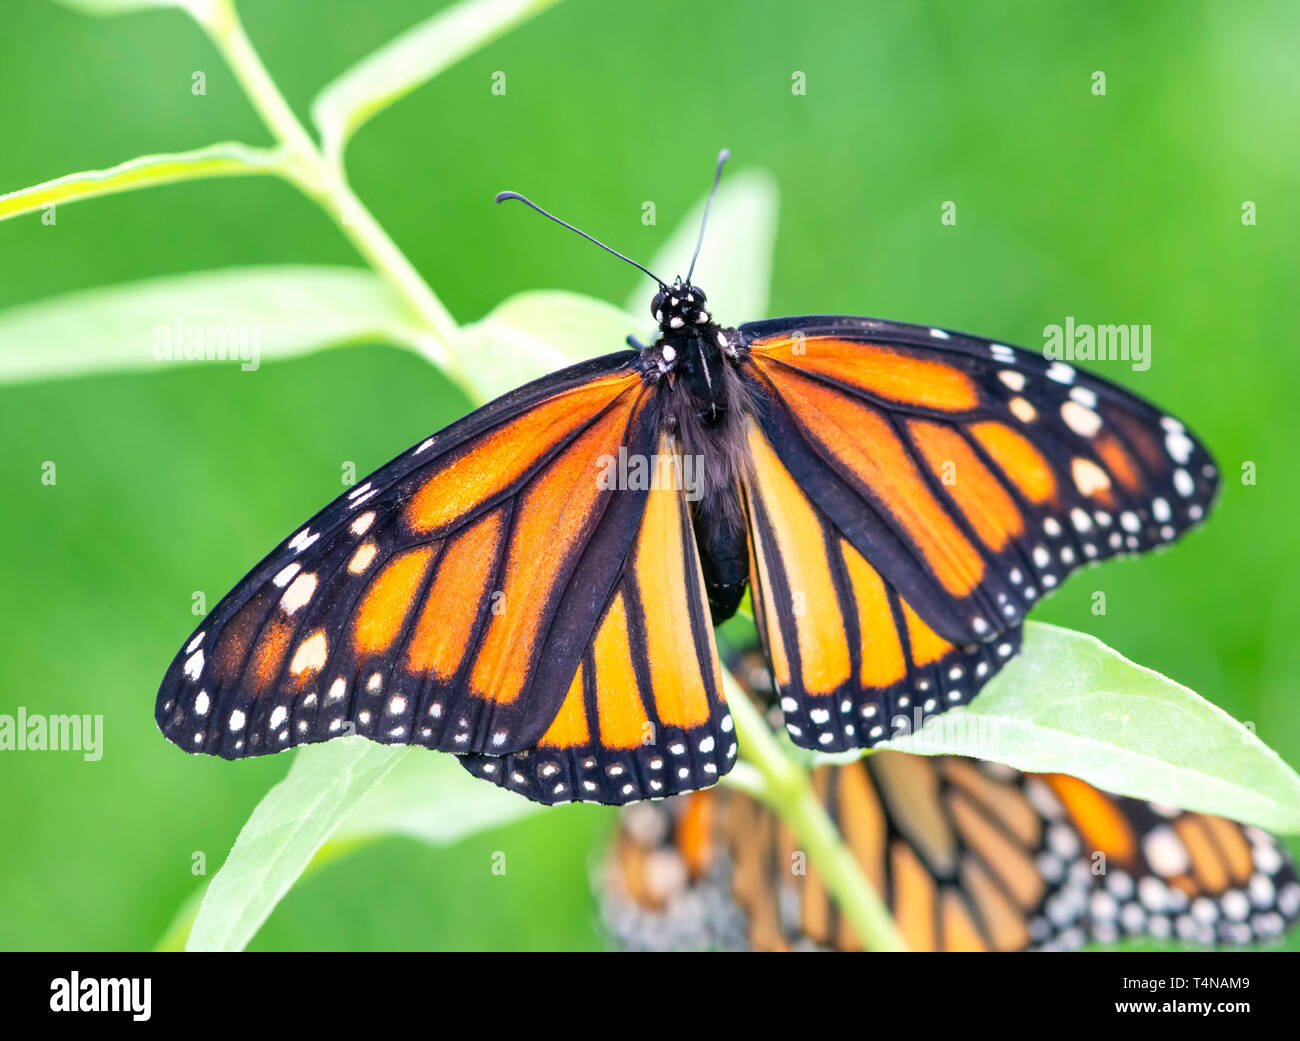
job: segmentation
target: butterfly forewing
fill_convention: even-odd
[[[772,662],[788,698],[787,721],[796,742],[814,748],[866,747],[888,736],[888,723],[873,714],[903,708],[929,715],[970,699],[1018,648],[1020,622],[1034,603],[1082,565],[1167,544],[1203,518],[1217,491],[1218,475],[1208,454],[1180,423],[1111,383],[1023,351],[956,333],[865,319],[809,317],[742,326],[753,357],[744,369],[755,403],[746,494],[751,528],[751,580]]]
[[[648,453],[657,441],[655,404],[625,354],[574,367],[497,401],[402,455],[330,505],[258,565],[213,611],[171,665],[160,692],[156,717],[165,734],[185,748],[235,758],[352,733],[454,751],[504,754],[532,746],[552,724],[640,522],[647,494],[601,485],[602,461],[626,452]]]

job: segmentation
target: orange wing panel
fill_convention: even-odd
[[[779,339],[755,346],[754,360],[771,371],[773,362],[783,362],[897,403],[954,412],[967,411],[979,405],[978,387],[968,374],[947,364],[921,359],[904,350],[880,345],[819,337]]]

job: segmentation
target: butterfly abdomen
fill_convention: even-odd
[[[707,502],[692,510],[693,528],[701,559],[701,566],[713,625],[719,625],[734,615],[744,595],[749,579],[749,561],[747,537],[743,525],[730,520],[731,512],[739,514],[741,507],[737,496],[725,504],[723,513],[719,516],[716,499],[712,509]]]

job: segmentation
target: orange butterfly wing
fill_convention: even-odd
[[[928,715],[969,700],[1018,649],[1020,624],[1033,603],[1083,564],[1166,544],[1203,518],[1218,487],[1218,474],[1204,448],[1180,424],[1120,388],[1058,362],[960,334],[865,319],[809,317],[742,326],[752,356],[744,369],[756,407],[749,439],[753,466],[747,481],[754,589],[764,638],[790,704],[795,742],[814,748],[868,747],[889,735],[887,721],[899,708]],[[841,708],[848,719],[830,724]]]
[[[919,727],[927,717],[969,700],[1020,646],[1020,626],[1010,628],[994,642],[956,645],[939,636],[797,484],[761,430],[751,424],[749,438],[752,464],[746,479],[746,502],[750,528],[751,584],[756,621],[780,691],[786,729],[797,744],[827,752],[870,746]]]
[[[625,353],[574,367],[499,399],[404,453],[330,505],[253,569],[208,616],[167,670],[155,711],[162,732],[186,750],[239,758],[356,732],[382,742],[412,743],[455,752],[504,754],[534,746],[555,720],[646,507],[647,495],[601,485],[602,466],[621,452],[649,453],[658,434],[655,402]]]

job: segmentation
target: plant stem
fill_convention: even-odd
[[[841,839],[812,787],[808,773],[783,753],[762,717],[729,671],[723,670],[723,680],[738,740],[745,757],[763,775],[766,785],[760,795],[796,835],[864,947],[877,951],[900,951],[907,950],[892,917]]]
[[[391,283],[433,340],[434,362],[466,390],[470,384],[455,352],[460,340],[460,327],[413,265],[350,187],[340,170],[330,164],[290,107],[244,30],[232,0],[214,0],[210,13],[196,19],[214,41],[269,130],[286,152],[286,174],[325,210],[372,268]]]

